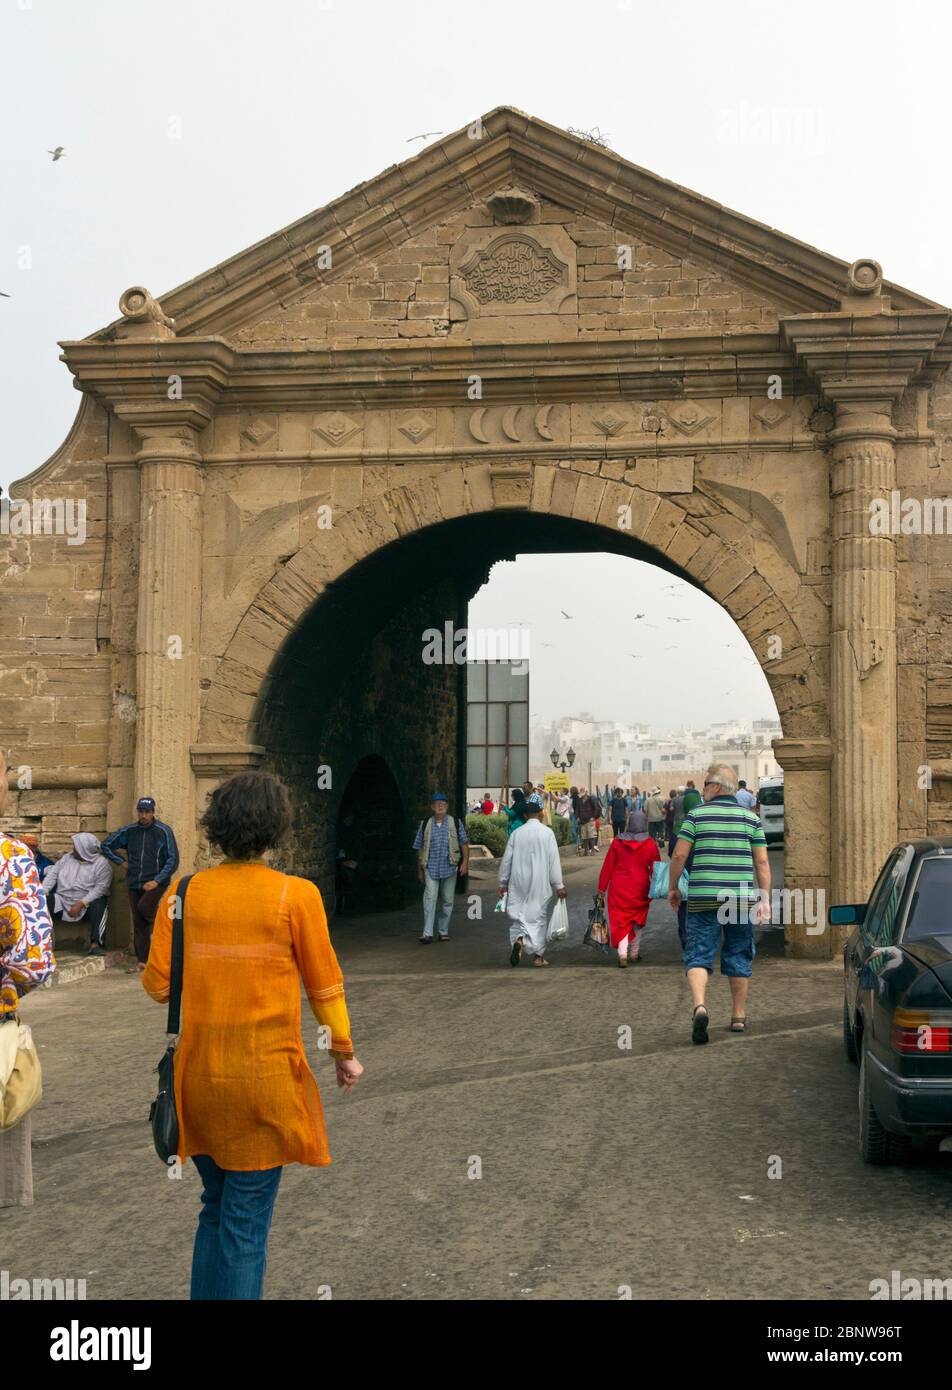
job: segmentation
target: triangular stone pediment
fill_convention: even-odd
[[[221,336],[240,346],[398,345],[424,338],[546,338],[604,333],[666,336],[775,330],[780,315],[836,310],[847,287],[847,264],[630,163],[615,153],[511,108],[501,107],[161,298],[161,309],[174,320],[176,336]],[[933,302],[886,282],[893,309],[934,307]]]

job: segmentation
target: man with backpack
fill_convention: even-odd
[[[431,799],[432,815],[421,822],[412,846],[418,857],[418,877],[424,888],[423,902],[424,928],[419,940],[423,945],[434,941],[434,925],[438,941],[447,941],[458,873],[465,876],[468,870],[469,845],[464,822],[448,815],[448,799],[445,792],[437,791]]]

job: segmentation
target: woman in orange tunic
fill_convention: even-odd
[[[267,772],[248,772],[229,779],[213,792],[203,825],[210,842],[225,852],[225,863],[194,875],[185,896],[181,1035],[174,1058],[180,1158],[192,1157],[205,1184],[192,1264],[192,1299],[260,1299],[266,1262],[268,1232],[283,1165],[293,1162],[322,1167],[330,1162],[320,1096],[305,1056],[301,1035],[301,982],[315,1016],[328,1034],[339,1085],[349,1092],[363,1071],[353,1052],[341,970],[330,942],[321,894],[310,881],[276,872],[261,857],[282,841],[291,823],[291,803],[283,785]],[[175,885],[158,912],[143,986],[156,1002],[169,999]]]

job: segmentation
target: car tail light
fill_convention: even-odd
[[[927,1055],[952,1053],[952,1011],[918,1011],[897,1009],[892,1018],[891,1043],[894,1050],[903,1054]]]

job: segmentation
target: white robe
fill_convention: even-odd
[[[510,945],[522,936],[533,954],[540,955],[545,951],[549,904],[553,891],[563,887],[563,877],[556,838],[553,831],[532,817],[509,837],[499,872],[499,885],[508,884],[507,909],[510,919]]]

